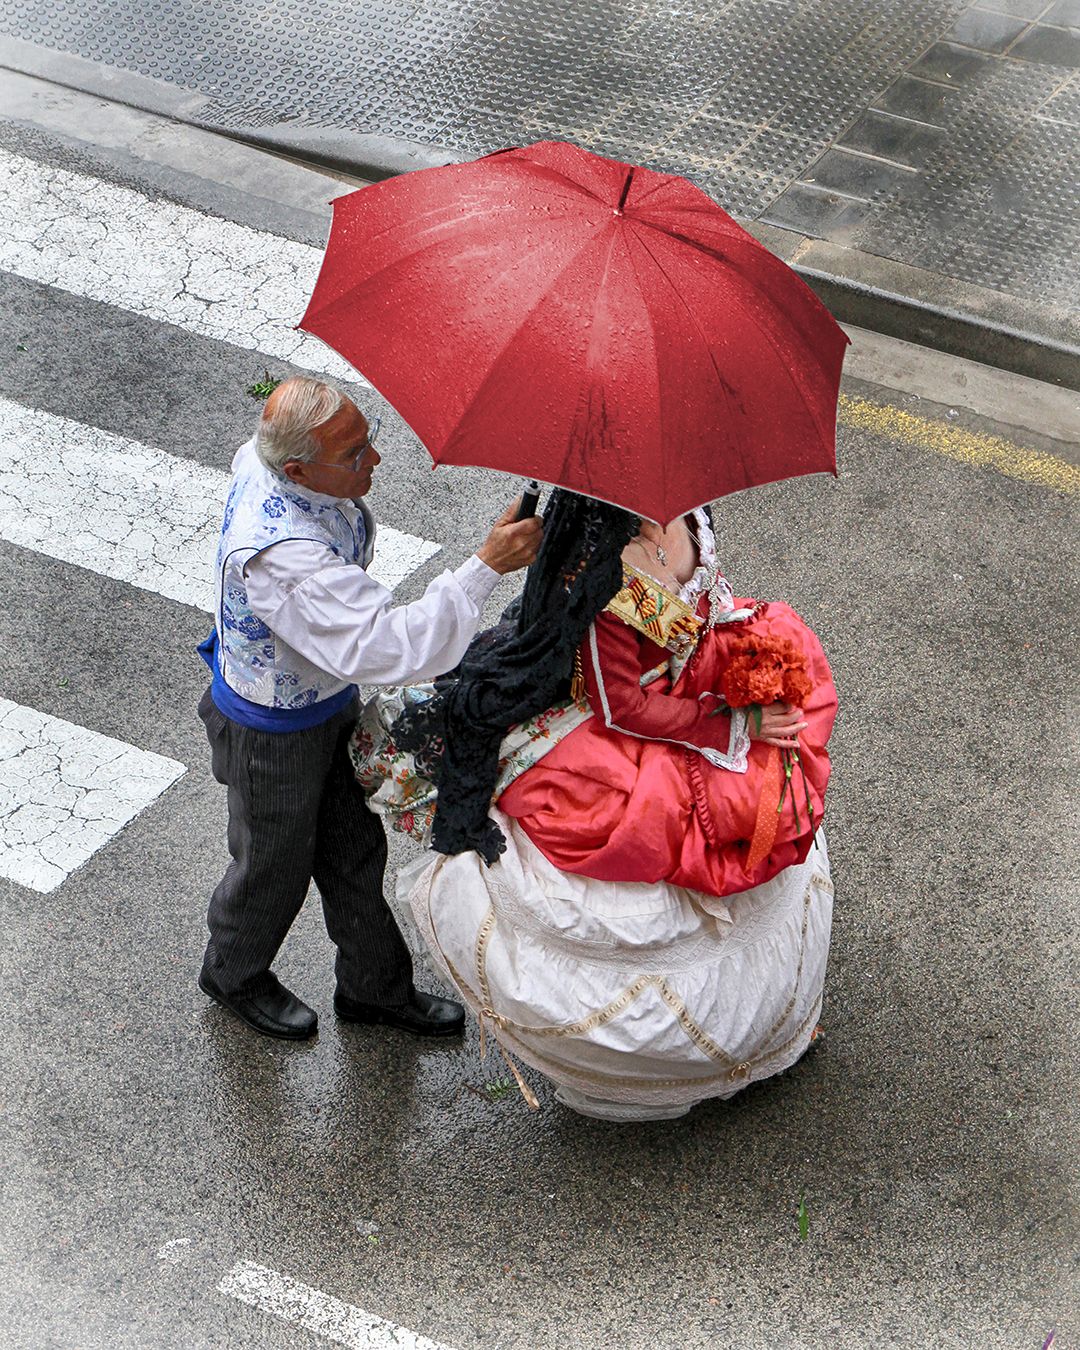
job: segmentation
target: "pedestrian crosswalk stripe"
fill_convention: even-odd
[[[0,398],[0,536],[9,542],[208,611],[213,611],[212,569],[229,474],[78,422]],[[387,527],[379,527],[372,575],[391,590],[438,551],[440,545]]]
[[[218,1291],[332,1342],[359,1350],[446,1350],[450,1348],[268,1268],[247,1260],[236,1263],[218,1284]]]
[[[190,331],[290,362],[320,375],[366,383],[353,368],[314,337],[294,331],[315,283],[322,255],[319,249],[171,203],[149,198],[136,191],[0,150],[0,269]]]
[[[41,893],[51,892],[185,772],[183,764],[57,718],[0,698],[0,875]]]

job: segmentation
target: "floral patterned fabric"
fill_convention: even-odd
[[[391,727],[407,706],[434,696],[433,684],[383,690],[365,705],[349,746],[358,781],[368,795],[370,807],[382,816],[389,828],[408,835],[428,847],[437,799],[437,787],[418,770],[414,756],[394,744]],[[569,701],[545,710],[509,732],[501,745],[496,797],[521,774],[533,766],[564,737],[593,715],[586,705]]]
[[[275,543],[291,539],[306,539],[322,543],[344,559],[366,567],[373,553],[373,523],[362,506],[306,490],[271,472],[259,459],[252,440],[239,450],[233,462],[234,475],[226,505],[217,555],[218,586],[216,620],[220,671],[228,687],[247,701],[270,708],[298,710],[335,695],[345,687],[342,682],[316,666],[279,639],[252,610],[248,600],[244,568],[254,555]]]

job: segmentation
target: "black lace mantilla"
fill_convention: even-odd
[[[622,550],[639,529],[639,519],[622,509],[556,489],[544,513],[544,534],[538,558],[528,572],[523,593],[507,608],[498,624],[475,637],[458,668],[436,681],[434,698],[405,709],[392,726],[394,743],[415,755],[418,772],[438,785],[438,799],[431,844],[438,853],[457,854],[473,848],[491,865],[505,849],[505,838],[487,814],[497,780],[500,744],[509,728],[568,698],[576,654],[592,622],[622,586]]]

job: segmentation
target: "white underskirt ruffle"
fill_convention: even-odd
[[[507,840],[507,851],[490,869],[472,852],[452,857],[434,855],[405,870],[399,882],[433,958],[468,1006],[509,1051],[557,1083],[559,1100],[583,1114],[618,1120],[664,1118],[681,1114],[702,1098],[731,1096],[749,1083],[785,1070],[805,1052],[819,1017],[830,935],[833,894],[823,833],[807,859],[757,888],[721,900],[659,883],[608,883],[562,872],[549,863],[513,820],[492,812]]]

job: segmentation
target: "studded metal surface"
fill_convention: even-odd
[[[881,199],[849,241],[858,246],[981,285],[1033,294],[1065,308],[1080,309],[1080,101],[1080,77],[1048,65],[1029,70],[1007,62],[995,62],[982,80],[956,90],[945,108],[943,140],[917,177]]]
[[[295,125],[378,133],[474,154],[546,137],[570,138],[602,153],[688,174],[733,213],[766,219],[954,276],[1080,309],[1080,193],[1077,73],[1068,67],[1008,55],[1013,32],[972,14],[968,0],[676,0],[267,0],[97,0],[0,0],[0,32],[199,92],[209,99],[199,120],[229,129]],[[844,154],[895,161],[874,175],[845,171]],[[1016,51],[1038,36],[1026,21]],[[813,166],[829,155],[818,183]],[[957,42],[986,42],[985,53]]]

